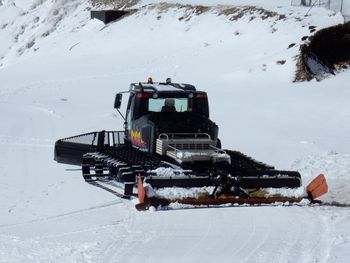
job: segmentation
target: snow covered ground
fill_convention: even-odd
[[[122,122],[113,109],[113,98],[116,92],[127,89],[130,82],[143,81],[149,76],[162,81],[171,76],[174,81],[192,83],[209,94],[211,117],[220,127],[220,137],[225,148],[236,149],[281,169],[296,169],[302,172],[304,185],[320,172],[324,172],[329,180],[330,192],[323,200],[350,203],[350,139],[349,70],[320,82],[294,83],[295,63],[302,37],[310,34],[308,26],[324,27],[343,22],[342,16],[315,7],[306,18],[307,8],[291,7],[289,0],[273,1],[170,1],[166,2],[198,3],[212,7],[198,16],[191,8],[172,5],[144,5],[155,1],[140,1],[140,11],[119,21],[106,26],[101,21],[89,19],[89,2],[81,0],[37,0],[30,4],[24,0],[0,0],[0,262],[214,262],[348,262],[350,238],[350,213],[348,208],[326,207],[239,207],[215,209],[194,209],[140,212],[135,211],[133,202],[116,199],[113,195],[84,183],[79,171],[66,171],[68,166],[56,164],[53,160],[53,147],[56,139],[89,131],[121,129]],[[229,9],[232,2],[236,5],[257,5],[257,8]],[[265,8],[274,12],[265,12],[259,8]]]

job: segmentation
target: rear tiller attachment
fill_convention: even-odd
[[[304,199],[309,200],[310,203],[320,203],[317,198],[328,192],[328,186],[324,175],[322,173],[310,182],[306,189],[307,193],[307,196],[299,197],[288,197],[280,195],[276,196],[269,196],[256,194],[255,192],[250,192],[239,187],[236,179],[229,176],[215,178],[217,184],[211,194],[200,194],[193,198],[181,198],[171,199],[154,195],[150,196],[140,175],[138,178],[138,193],[139,203],[135,206],[137,210],[147,210],[151,207],[166,206],[175,203],[186,205],[190,205],[195,207],[202,206],[218,206],[227,204],[236,205],[265,205],[277,203],[292,204],[300,203]]]

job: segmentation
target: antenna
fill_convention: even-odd
[[[311,6],[305,15],[305,18],[311,10],[316,4],[319,0],[315,0],[315,1]],[[311,3],[312,3],[312,2],[311,1]]]
[[[142,93],[144,90],[144,88],[141,82],[139,82],[139,85],[141,89],[140,90]]]

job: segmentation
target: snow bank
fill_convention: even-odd
[[[350,154],[341,154],[334,151],[330,151],[326,153],[321,155],[311,155],[304,159],[297,160],[293,163],[292,168],[297,170],[301,172],[305,178],[304,183],[310,182],[314,177],[321,173],[324,173],[328,182],[329,186],[329,193],[321,199],[329,202],[336,201],[342,203],[350,203],[350,190],[349,186],[350,182]]]
[[[56,31],[60,32],[63,28],[64,31],[74,31],[81,27],[89,19],[88,6],[88,1],[72,0],[57,1],[47,0],[38,0],[33,2],[29,5],[28,1],[12,1],[4,2],[0,9],[1,16],[0,19],[0,28],[2,32],[0,35],[0,66],[10,64],[23,58],[28,58],[34,56],[36,52],[40,50],[45,43],[48,36]],[[65,26],[61,23],[65,21]]]

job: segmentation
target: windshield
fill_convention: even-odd
[[[149,100],[148,107],[148,111],[151,112],[180,112],[191,111],[192,109],[190,106],[190,102],[188,98],[150,98]]]

